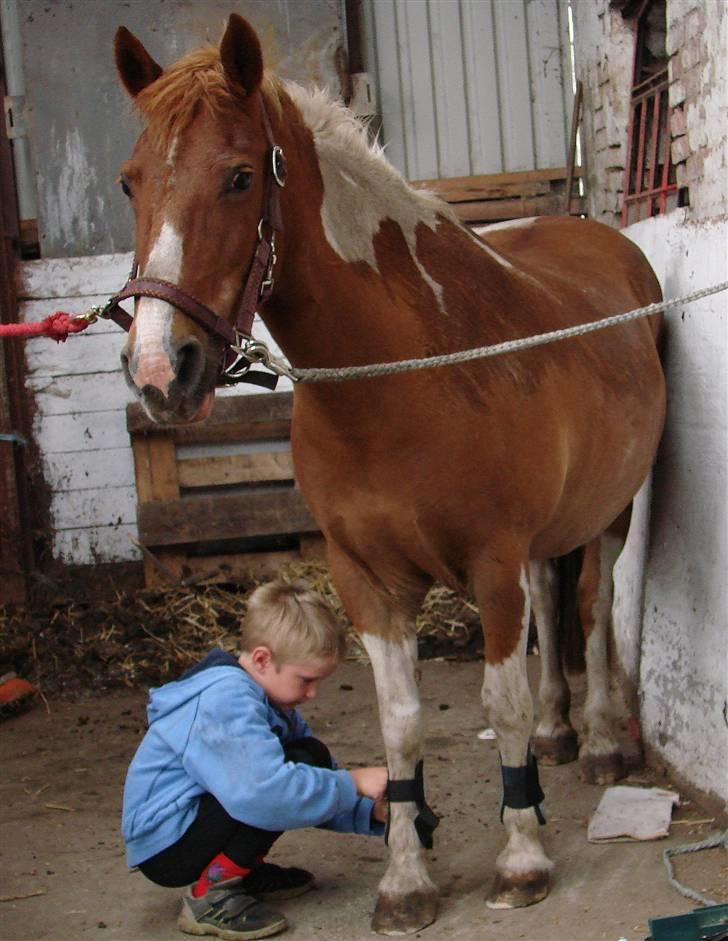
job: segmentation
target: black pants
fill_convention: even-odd
[[[138,868],[152,882],[164,887],[181,887],[196,881],[214,857],[222,852],[240,867],[253,867],[260,857],[266,855],[281,833],[254,827],[232,818],[212,794],[206,793],[201,797],[196,818],[177,842],[140,864]],[[317,739],[310,737],[295,741],[284,747],[286,760],[321,767],[332,768],[332,759],[328,748]]]

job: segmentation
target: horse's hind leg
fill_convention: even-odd
[[[557,635],[559,629],[558,618],[559,589],[557,564],[553,560],[531,561],[529,568],[529,580],[532,606],[537,628],[541,669],[539,692],[539,720],[532,742],[534,754],[543,765],[557,765],[575,760],[578,755],[578,742],[576,733],[569,720],[570,690],[563,671],[560,646]]]
[[[422,844],[414,823],[423,814],[415,799],[424,795],[418,791],[418,766],[422,756],[422,732],[420,699],[416,681],[417,647],[413,613],[419,608],[427,586],[413,586],[412,597],[407,599],[406,610],[395,602],[393,596],[372,589],[365,576],[349,558],[330,546],[329,559],[334,583],[369,655],[373,668],[390,780],[388,844],[390,854],[388,867],[381,881],[372,924],[373,930],[386,935],[398,935],[415,932],[433,922],[437,914],[437,890],[427,871]],[[395,800],[391,793],[392,782],[397,782],[400,792]]]
[[[587,681],[587,695],[584,713],[584,732],[579,754],[581,775],[588,783],[611,784],[625,775],[624,761],[613,729],[614,717],[609,685],[608,650],[613,598],[613,569],[625,543],[631,512],[630,505],[602,535],[587,545],[577,591],[579,613],[585,638],[585,650]]]
[[[494,550],[474,575],[474,586],[480,609],[485,637],[485,663],[483,687],[483,700],[490,722],[496,733],[501,758],[503,779],[503,818],[508,842],[497,858],[495,882],[487,903],[490,908],[515,908],[538,902],[547,895],[552,864],[545,854],[538,835],[539,825],[543,820],[539,806],[543,798],[539,785],[535,761],[529,749],[533,720],[533,708],[526,670],[526,653],[530,615],[530,593],[527,575],[528,562],[525,553],[509,558],[509,550]]]

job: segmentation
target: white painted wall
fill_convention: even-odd
[[[52,557],[67,564],[130,561],[141,557],[129,537],[136,537],[136,493],[132,451],[126,427],[126,404],[134,399],[120,371],[119,357],[126,335],[114,323],[99,321],[84,332],[70,337],[63,345],[40,337],[25,344],[27,371],[26,386],[34,404],[33,437],[40,454],[42,476],[50,494]],[[103,303],[124,284],[131,265],[131,253],[64,259],[50,259],[23,263],[20,270],[20,317],[23,322],[38,322],[57,309],[80,315],[92,305]],[[254,334],[279,352],[263,324],[256,319]],[[246,385],[219,391],[219,395],[245,394],[261,390],[254,386]],[[278,392],[292,388],[289,380],[279,381]]]
[[[646,744],[688,784],[725,802],[728,798],[728,600],[725,584],[728,523],[726,473],[728,442],[728,293],[722,293],[667,313],[664,361],[668,390],[668,421],[652,477],[652,496],[644,495],[616,576],[615,628],[622,667],[638,689],[643,736]],[[728,280],[728,6],[721,0],[667,0],[667,51],[670,57],[673,155],[680,185],[689,187],[690,207],[638,223],[623,231],[644,249],[662,284],[665,297],[673,298]],[[618,226],[621,205],[634,32],[607,0],[574,3],[576,73],[585,83],[585,144],[590,215]]]
[[[641,717],[644,739],[694,786],[728,800],[728,594],[725,568],[728,555],[728,489],[726,478],[728,451],[728,293],[718,294],[669,313],[664,363],[668,382],[668,416],[666,430],[655,467],[650,538],[645,575],[640,674]],[[685,209],[631,226],[627,233],[648,255],[669,299],[728,279],[728,225],[722,220],[702,224],[691,221]]]

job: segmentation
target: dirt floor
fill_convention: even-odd
[[[422,691],[427,728],[425,769],[429,802],[442,817],[429,867],[442,892],[439,921],[416,936],[431,941],[588,941],[595,939],[642,941],[649,935],[648,919],[692,911],[694,904],[669,886],[662,860],[664,848],[702,839],[718,827],[698,805],[686,804],[675,810],[670,838],[659,842],[592,845],[586,841],[586,827],[604,789],[579,782],[575,765],[541,769],[549,824],[542,830],[545,847],[555,864],[551,896],[534,908],[492,912],[483,904],[504,834],[499,822],[500,778],[495,743],[476,738],[484,723],[480,700],[481,666],[476,662],[455,663],[435,660],[422,663]],[[180,891],[157,888],[126,868],[119,823],[124,772],[145,726],[145,693],[114,692],[80,702],[50,701],[3,723],[0,786],[0,938],[4,941],[113,941],[165,941],[182,937],[175,927]],[[349,941],[371,937],[369,922],[387,851],[380,839],[302,831],[284,835],[273,850],[272,860],[311,868],[317,875],[318,889],[279,906],[292,924],[286,938]],[[343,766],[384,763],[370,667],[365,662],[345,662],[304,712]],[[675,867],[680,880],[718,901],[728,901],[728,857],[718,849],[679,857]],[[670,784],[643,771],[631,783]]]

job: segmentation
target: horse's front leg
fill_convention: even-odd
[[[420,699],[415,678],[417,646],[412,628],[397,640],[387,640],[371,634],[362,634],[362,641],[373,665],[383,738],[385,744],[390,780],[390,793],[388,843],[390,854],[388,868],[381,882],[372,924],[374,930],[383,934],[398,934],[416,931],[435,921],[437,910],[437,890],[426,869],[422,843],[415,824],[422,811],[417,802],[417,791],[421,786],[422,732]]]
[[[437,890],[427,871],[422,842],[428,843],[428,830],[436,822],[425,802],[422,781],[422,731],[420,698],[416,680],[417,648],[413,616],[395,607],[389,599],[370,588],[363,574],[355,570],[348,559],[333,552],[329,548],[329,557],[333,580],[345,606],[360,635],[373,667],[383,737],[389,773],[389,819],[387,839],[390,855],[387,869],[381,881],[371,928],[388,936],[412,933],[432,923],[437,915]],[[420,592],[415,589],[407,604],[408,613],[418,607],[425,588]]]
[[[487,903],[490,908],[513,908],[532,904],[544,898],[548,893],[551,864],[541,845],[538,831],[543,819],[539,805],[544,797],[539,786],[535,760],[528,747],[533,721],[533,707],[526,670],[526,655],[530,614],[530,597],[526,560],[509,561],[498,553],[499,558],[486,564],[476,577],[475,584],[485,635],[485,665],[482,697],[490,722],[496,733],[501,758],[503,781],[502,819],[507,833],[507,843],[497,858],[495,882]]]

